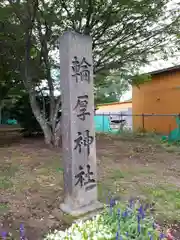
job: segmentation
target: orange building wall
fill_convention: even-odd
[[[152,114],[150,113],[159,114],[180,114],[180,70],[175,70],[177,71],[160,73],[156,75],[152,76],[152,80],[139,86],[140,88],[134,86],[132,93],[132,108],[133,114]],[[170,116],[157,117],[159,116],[152,116],[144,118],[144,128],[148,131],[154,131],[167,134],[176,127],[175,117]],[[142,117],[133,116],[133,129],[136,130],[143,127],[143,123]]]

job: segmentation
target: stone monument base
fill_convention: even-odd
[[[73,209],[68,205],[64,203],[63,202],[60,206],[61,211],[72,216],[76,217],[87,214],[88,213],[96,211],[103,208],[104,206],[103,204],[98,201],[95,201],[88,205],[80,207],[81,208]]]

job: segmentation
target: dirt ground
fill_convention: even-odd
[[[19,137],[14,142],[7,140],[0,141],[0,232],[5,230],[11,233],[16,237],[13,239],[18,239],[20,223],[24,223],[27,238],[31,240],[38,240],[51,229],[65,229],[73,220],[60,214],[59,205],[63,198],[63,179],[61,155],[61,149],[52,149],[45,146],[41,138],[27,139],[23,139]],[[164,146],[149,138],[141,137],[115,137],[103,135],[97,135],[97,144],[98,184],[99,197],[101,201],[105,201],[109,192],[113,195],[120,197],[123,201],[131,197],[138,197],[147,201],[155,203],[155,214],[158,221],[162,223],[177,223],[177,229],[180,218],[180,152],[178,147]]]

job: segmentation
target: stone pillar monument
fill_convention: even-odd
[[[94,105],[93,82],[92,42],[91,37],[71,32],[65,32],[63,36],[60,39],[60,81],[62,92],[62,136],[63,152],[64,174],[64,191],[65,195],[64,202],[61,206],[61,210],[75,216],[89,212],[102,207],[102,206],[97,200],[97,182],[96,159],[95,130],[94,132]]]

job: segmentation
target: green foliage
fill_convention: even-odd
[[[120,227],[119,234],[120,235],[121,235],[123,239],[127,239],[148,240],[152,235],[152,239],[159,239],[159,234],[157,230],[153,229],[153,225],[154,221],[152,217],[151,218],[148,212],[144,213],[143,207],[138,203],[135,203],[135,206],[132,208],[129,207],[119,203],[113,207],[111,207],[105,211],[104,216],[103,214],[104,224],[107,225],[111,229],[114,234],[115,235],[118,231],[118,226]],[[138,224],[138,220],[139,210],[141,206],[142,208],[143,214],[146,214],[146,217],[140,217],[141,219]],[[117,215],[120,214],[120,217]]]
[[[120,100],[123,94],[129,90],[130,86],[131,85],[135,85],[139,87],[140,85],[141,84],[146,82],[151,81],[151,76],[148,74],[142,74],[138,73],[135,71],[131,71],[131,73],[125,70],[121,72],[117,70],[115,71],[111,71],[107,72],[107,71],[102,74],[101,73],[96,75],[95,80],[95,103],[97,104],[115,102],[121,101]]]
[[[118,72],[120,71],[110,71],[112,72],[101,74],[97,74],[96,78],[95,79],[95,102],[96,104],[114,102],[118,102],[122,96],[129,88],[129,84],[126,80],[123,75]],[[104,75],[107,74],[109,75]]]
[[[68,29],[84,34],[90,35],[92,39],[94,69],[94,73],[100,75],[104,73],[106,77],[100,77],[100,83],[97,76],[96,81],[97,103],[117,100],[121,97],[122,93],[128,89],[128,84],[134,82],[140,83],[135,76],[132,82],[130,77],[136,75],[140,66],[147,64],[150,58],[152,59],[154,55],[159,54],[163,57],[168,56],[176,51],[177,44],[176,40],[178,35],[177,28],[179,21],[178,7],[173,9],[167,7],[171,0],[143,0],[139,1],[129,0],[118,1],[114,0],[109,1],[105,0],[58,0],[46,1],[42,0],[18,1],[14,0],[0,4],[0,78],[8,78],[10,83],[13,83],[13,87],[19,84],[23,84],[30,97],[30,101],[33,112],[37,119],[41,119],[41,124],[46,122],[45,116],[42,105],[36,100],[37,92],[37,87],[41,86],[43,79],[46,84],[46,88],[50,97],[50,106],[48,126],[55,132],[56,125],[53,121],[57,119],[57,111],[60,107],[60,101],[56,101],[54,93],[56,89],[60,90],[60,85],[51,74],[51,70],[59,67],[58,54],[55,58],[51,55],[53,50],[58,51],[57,41],[59,36]],[[118,70],[120,77],[115,73],[110,70]]]
[[[36,132],[42,132],[41,128],[34,115],[32,111],[32,109],[29,102],[29,98],[27,94],[24,94],[13,106],[10,110],[10,112],[11,116],[15,118],[23,129],[23,131],[25,134],[26,135],[31,135]]]
[[[115,1],[97,0],[93,1],[67,0],[54,0],[46,3],[42,0],[38,2],[34,1],[29,12],[27,10],[30,4],[23,1],[15,1],[11,4],[1,5],[0,12],[2,12],[0,20],[3,24],[3,30],[1,36],[9,40],[6,45],[13,50],[13,58],[20,60],[24,59],[24,52],[26,47],[25,42],[25,31],[29,26],[28,18],[34,17],[34,24],[31,26],[33,30],[36,30],[36,35],[34,31],[31,40],[30,55],[41,59],[40,66],[46,67],[45,64],[46,59],[40,57],[44,54],[49,54],[50,50],[56,49],[56,41],[59,34],[63,33],[66,29],[71,29],[77,32],[91,35],[93,40],[93,47],[95,72],[105,72],[111,69],[120,69],[121,72],[131,72],[148,62],[148,57],[160,52],[165,49],[164,55],[170,55],[167,51],[169,47],[168,43],[173,43],[172,36],[178,36],[177,27],[179,22],[178,5],[176,9],[171,9],[166,7],[172,0],[155,0],[149,1],[145,0],[139,1]],[[45,53],[46,44],[48,44],[47,52]],[[40,32],[43,28],[45,33]],[[55,62],[51,60],[52,66]],[[174,47],[174,52],[177,50]]]
[[[138,86],[138,88],[140,84],[151,81],[151,76],[148,74],[137,74],[139,75],[135,74],[137,75],[132,76],[131,81],[132,85]]]
[[[123,204],[118,203],[115,205],[109,207],[105,207],[105,210],[100,214],[95,217],[91,220],[88,220],[84,222],[81,221],[74,224],[68,229],[64,231],[57,231],[57,230],[53,233],[48,234],[45,238],[45,240],[53,240],[58,238],[60,240],[73,240],[78,238],[83,240],[92,239],[103,240],[107,239],[111,240],[120,239],[128,240],[132,239],[141,240],[147,240],[152,239],[156,240],[160,239],[160,235],[160,233],[154,228],[155,224],[153,219],[150,215],[148,211],[144,213],[144,206],[142,206],[136,202],[133,207],[128,205],[126,206]],[[165,239],[165,236],[161,238],[161,239]]]
[[[0,175],[0,188],[4,190],[12,187],[12,185],[13,185],[11,180],[7,177],[1,177]]]
[[[108,103],[118,102],[119,100],[116,95],[116,94],[111,93],[107,95],[103,94],[97,94],[99,95],[95,97],[95,104],[99,104]]]
[[[23,129],[25,129],[22,131],[26,134],[25,135],[29,136],[35,133],[42,133],[42,129],[34,115],[31,107],[29,101],[29,97],[27,93],[24,93],[15,104],[10,108],[9,109],[11,116],[15,118]],[[41,108],[45,108],[45,119],[47,119],[47,123],[49,121],[49,117],[50,101],[49,96],[43,97],[37,96],[36,99]],[[58,115],[58,119],[60,116],[60,112]]]
[[[154,186],[144,186],[142,189],[145,194],[146,194],[148,201],[154,202],[155,204],[156,218],[161,221],[162,221],[166,220],[167,222],[172,223],[175,221],[179,222],[180,218],[180,193],[178,187],[170,183],[162,184],[159,183]]]

